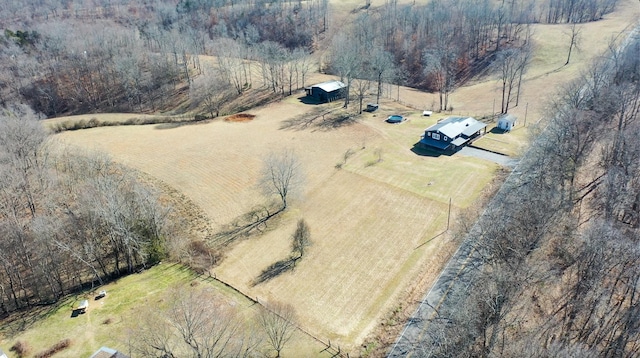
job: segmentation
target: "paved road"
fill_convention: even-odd
[[[431,321],[437,317],[438,310],[446,299],[448,294],[456,285],[461,283],[462,272],[467,269],[474,252],[474,246],[472,240],[466,239],[452,257],[444,269],[440,274],[435,283],[423,299],[413,316],[410,318],[400,336],[386,357],[390,358],[415,356],[416,348],[421,347],[425,334],[427,334]],[[469,236],[479,231],[479,225],[474,225],[471,230]]]

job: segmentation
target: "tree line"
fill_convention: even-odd
[[[518,167],[513,180],[508,181],[478,221],[478,231],[470,238],[476,250],[459,278],[461,284],[455,286],[433,320],[429,335],[415,347],[423,355],[440,357],[539,356],[634,357],[640,355],[640,281],[638,240],[640,224],[640,185],[640,148],[637,138],[640,128],[640,40],[636,37],[626,42],[622,50],[611,49],[603,58],[588,69],[580,79],[561,90],[550,107],[552,117]]]
[[[579,1],[575,0],[539,2],[517,0],[496,2],[485,0],[454,1],[450,0],[435,0],[422,5],[400,4],[396,1],[386,1],[383,6],[361,12],[346,33],[337,35],[333,42],[327,61],[328,71],[337,74],[343,79],[351,96],[358,99],[361,112],[364,95],[369,92],[376,92],[377,102],[383,90],[381,83],[401,84],[439,93],[439,104],[433,104],[434,110],[449,110],[453,108],[448,96],[466,80],[478,74],[496,72],[502,83],[502,96],[501,113],[507,113],[510,106],[518,104],[522,77],[528,66],[533,51],[531,41],[532,30],[530,25],[538,22],[559,23],[568,22],[573,24],[596,20],[606,13],[613,11],[617,1]],[[345,98],[345,108],[349,103],[349,98]],[[572,36],[571,50],[575,44]]]
[[[191,94],[195,102],[206,105],[204,113],[210,116],[219,115],[224,106],[255,86],[283,95],[305,86],[305,76],[315,64],[310,56],[324,40],[330,23],[328,0],[296,1],[237,0],[203,1],[120,2],[88,3],[84,0],[60,3],[51,2],[41,7],[38,2],[9,2],[0,12],[0,20],[5,29],[5,36],[0,39],[0,50],[7,59],[0,64],[0,104],[5,105],[18,101],[28,103],[38,112],[51,116],[67,113],[168,110],[176,99]],[[360,11],[352,30],[341,32],[333,39],[327,69],[345,79],[351,95],[358,99],[360,111],[365,96],[375,87],[377,102],[384,89],[382,83],[403,84],[440,93],[439,110],[450,110],[449,94],[468,78],[491,67],[493,62],[516,58],[503,50],[526,49],[529,43],[529,25],[536,22],[575,23],[595,20],[614,9],[617,0],[549,0],[542,3],[529,0],[493,2],[486,0],[436,0],[423,5],[402,5],[390,0],[380,7]],[[218,60],[212,70],[204,75],[200,55],[215,55]],[[503,99],[502,112],[506,113],[510,104],[513,80],[502,84],[507,99]],[[519,79],[526,66],[519,66],[520,72]]]
[[[168,256],[166,239],[170,229],[170,208],[160,203],[158,193],[141,183],[132,172],[114,163],[105,156],[61,149],[59,143],[53,143],[34,113],[25,106],[15,106],[1,111],[0,118],[0,238],[0,315],[36,305],[52,303],[70,292],[133,272],[147,264],[154,264]]]

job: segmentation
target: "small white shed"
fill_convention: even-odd
[[[0,349],[0,358],[8,358],[6,354],[1,350],[3,349]]]
[[[498,120],[497,128],[498,128],[504,131],[511,131],[515,126],[517,122],[517,118],[516,117],[512,115],[507,114],[503,116]]]

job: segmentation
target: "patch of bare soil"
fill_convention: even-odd
[[[224,121],[233,122],[244,122],[253,120],[256,116],[251,114],[245,113],[239,113],[227,117]]]

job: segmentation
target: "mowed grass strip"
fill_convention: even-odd
[[[423,250],[417,259],[414,251],[435,232],[442,231],[446,223],[446,206],[398,188],[346,171],[337,171],[324,185],[311,192],[297,210],[297,214],[309,223],[313,244],[293,270],[253,288],[251,282],[269,265],[289,255],[290,236],[294,229],[295,221],[293,217],[287,225],[254,241],[247,241],[235,247],[229,254],[229,258],[215,269],[216,274],[261,298],[292,303],[308,329],[321,337],[349,346],[362,340],[368,331],[364,328],[378,320],[412,277],[406,274],[429,257]]]
[[[88,291],[74,295],[58,303],[50,313],[35,322],[32,327],[16,336],[8,337],[0,340],[0,344],[6,351],[18,341],[26,342],[33,354],[42,351],[67,338],[71,340],[71,346],[56,356],[75,357],[88,357],[102,346],[108,346],[126,351],[126,329],[136,320],[136,310],[142,306],[157,305],[163,300],[163,293],[172,285],[188,282],[196,276],[183,266],[171,264],[161,264],[139,274],[130,275],[92,291]],[[84,298],[90,302],[86,313],[72,316],[73,311]],[[93,300],[99,290],[107,290],[107,296],[99,300]],[[10,327],[6,326],[2,331],[6,336]],[[9,325],[20,324],[19,319]]]

